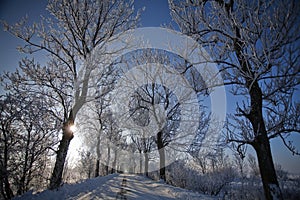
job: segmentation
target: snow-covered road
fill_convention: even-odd
[[[215,199],[212,197],[199,194],[179,188],[173,187],[169,185],[165,184],[161,182],[154,181],[145,177],[132,174],[113,174],[108,176],[91,179],[75,184],[66,184],[64,185],[56,191],[51,191],[47,190],[38,194],[33,194],[29,192],[22,196],[15,199],[30,200],[36,199],[51,200],[93,200],[101,199],[110,200],[122,199],[131,200],[166,200],[177,199],[192,200],[201,199],[208,200]]]

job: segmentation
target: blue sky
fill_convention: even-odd
[[[0,20],[5,20],[10,23],[14,23],[27,14],[30,21],[39,21],[40,15],[46,15],[45,8],[48,1],[42,0],[0,0]],[[135,4],[136,8],[140,8],[144,7],[146,8],[141,17],[141,25],[145,27],[157,27],[162,25],[171,23],[171,19],[167,0],[136,0]],[[14,37],[3,31],[3,27],[1,27],[0,34],[0,73],[7,71],[14,71],[18,65],[18,63],[24,55],[23,55],[16,50],[17,45],[22,45],[22,42]],[[294,156],[284,147],[279,139],[274,139],[271,143],[274,162],[280,164],[283,168],[293,172],[300,173],[300,156]],[[300,136],[295,136],[291,138],[300,150]],[[227,102],[234,102],[234,97],[229,95]],[[229,110],[232,110],[235,103],[227,106]],[[41,55],[39,55],[37,59],[41,59]],[[249,147],[250,152],[251,147]]]
[[[47,4],[47,0],[0,0],[0,20],[4,20],[10,23],[14,23],[26,15],[27,15],[30,21],[40,21],[40,15],[47,15],[45,8]],[[143,13],[141,23],[142,26],[149,27],[157,27],[163,24],[168,24],[172,21],[169,13],[167,0],[135,0],[135,8],[141,8],[145,7],[146,9]],[[1,41],[0,50],[0,73],[3,73],[3,71],[10,71],[15,69],[18,64],[19,60],[22,58],[22,54],[17,51],[16,47],[22,44],[22,40],[18,40],[14,37],[3,31],[3,27],[1,27],[0,34],[0,43]]]

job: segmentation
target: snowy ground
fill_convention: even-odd
[[[56,191],[51,191],[47,190],[43,192],[37,194],[33,194],[29,192],[20,197],[14,199],[23,200],[31,200],[35,199],[52,200],[64,199],[67,200],[77,200],[94,199],[92,200],[101,199],[109,200],[112,199],[124,199],[131,200],[129,199],[142,200],[169,200],[173,199],[192,200],[200,199],[205,200],[211,200],[215,198],[203,195],[182,189],[170,186],[161,182],[154,181],[144,177],[136,175],[126,174],[113,174],[111,175],[87,180],[83,182],[75,184],[66,184]]]

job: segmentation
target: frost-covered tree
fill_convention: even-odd
[[[11,199],[13,196],[22,194],[30,189],[38,189],[47,181],[44,172],[46,168],[45,166],[50,164],[46,157],[51,156],[52,151],[49,150],[58,142],[57,136],[58,124],[55,118],[48,111],[47,104],[43,103],[48,100],[42,97],[36,98],[29,97],[25,94],[16,92],[1,96],[0,103],[1,129],[0,127],[0,147],[1,151],[0,155],[1,175],[1,189],[2,197],[6,199]]]
[[[131,138],[132,141],[136,147],[139,153],[140,158],[139,159],[139,164],[140,166],[139,173],[143,173],[144,172],[147,177],[148,175],[149,170],[150,152],[153,150],[154,146],[155,138],[153,137],[149,137],[142,131],[141,131],[136,134],[132,133]],[[144,170],[142,169],[143,163],[143,159],[144,161]],[[144,155],[144,159],[143,157]]]
[[[94,166],[94,161],[93,154],[89,151],[82,150],[81,152],[80,150],[80,154],[81,174],[86,176],[84,177],[89,179],[93,177],[92,176],[94,170],[95,164]]]
[[[20,84],[26,84],[43,88],[43,95],[47,95],[51,99],[57,103],[52,113],[61,119],[62,133],[62,138],[58,147],[56,161],[50,182],[49,188],[54,189],[60,186],[62,179],[63,168],[69,145],[73,137],[73,133],[70,128],[74,121],[79,110],[85,102],[90,84],[89,80],[95,67],[99,67],[89,61],[92,51],[96,48],[101,49],[101,47],[115,35],[131,28],[134,28],[138,18],[135,14],[132,0],[121,1],[121,0],[112,1],[106,0],[102,1],[86,0],[50,0],[47,9],[52,17],[43,19],[41,23],[36,23],[32,25],[28,25],[27,20],[23,19],[18,23],[12,26],[4,23],[5,28],[8,32],[24,41],[25,45],[19,48],[22,52],[30,54],[41,51],[48,55],[50,62],[44,67],[38,67],[33,63],[30,68],[25,65],[23,72],[33,75],[27,80],[18,80]],[[85,70],[79,70],[83,64]]]
[[[14,193],[11,187],[12,184],[10,180],[11,167],[9,163],[15,148],[14,144],[17,142],[17,138],[13,136],[17,131],[13,126],[15,119],[18,115],[17,109],[14,105],[14,101],[16,101],[11,97],[9,97],[1,96],[0,106],[1,126],[1,133],[0,137],[1,141],[1,153],[0,157],[1,171],[0,175],[1,177],[0,181],[1,187],[1,196],[5,199],[11,199],[14,195]]]
[[[79,125],[80,131],[85,133],[82,137],[84,141],[84,146],[89,149],[92,154],[95,154],[96,161],[95,166],[95,177],[98,177],[100,174],[100,170],[101,156],[103,153],[103,148],[105,145],[105,129],[107,129],[107,121],[110,116],[110,109],[109,111],[110,99],[109,92],[112,86],[112,82],[107,82],[107,78],[103,78],[103,80],[98,82],[98,88],[96,94],[96,98],[92,101],[85,104],[77,119],[82,122]],[[107,73],[108,77],[111,73]]]
[[[91,140],[92,145],[95,145],[92,143],[96,142],[95,148],[96,152],[96,160],[95,173],[95,177],[98,177],[100,173],[101,152],[101,146],[105,144],[104,143],[103,141],[101,145],[101,141],[104,139],[103,130],[105,126],[105,118],[107,114],[108,113],[104,110],[108,105],[106,104],[104,99],[98,98],[95,102],[94,108],[91,108],[91,112],[94,112],[96,118],[92,121],[89,122],[88,126],[92,126],[90,127],[93,128],[93,131],[89,131],[90,133],[88,140]],[[87,119],[90,118],[91,113],[87,113]]]
[[[157,146],[157,149],[159,153],[160,163],[160,178],[165,180],[165,169],[166,165],[165,160],[165,148],[169,143],[175,135],[176,129],[178,125],[179,116],[179,105],[176,101],[174,94],[171,91],[164,87],[153,83],[154,84],[147,85],[138,90],[132,97],[131,105],[130,106],[131,114],[136,121],[138,117],[139,118],[143,118],[148,121],[150,120],[150,115],[154,116],[151,120],[155,119],[159,129],[157,133],[152,133],[155,135],[154,140]],[[166,119],[164,118],[166,114]],[[161,112],[167,112],[165,113]]]
[[[123,127],[128,129],[131,134],[132,138],[137,145],[141,152],[144,151],[145,161],[149,159],[148,154],[154,150],[150,151],[152,144],[152,140],[154,141],[159,160],[160,178],[165,180],[165,168],[168,163],[169,158],[167,154],[171,155],[171,151],[182,152],[186,152],[190,145],[202,119],[202,107],[200,97],[205,91],[203,86],[204,82],[199,76],[199,72],[182,57],[162,50],[152,49],[142,49],[123,56],[120,60],[120,70],[123,75],[117,82],[117,87],[115,91],[120,91],[126,101],[119,100],[115,110],[125,111],[118,115]],[[170,151],[166,150],[170,147]]]
[[[299,133],[299,103],[295,99],[293,95],[300,82],[299,63],[299,45],[300,33],[299,29],[300,19],[299,13],[300,9],[300,3],[296,0],[289,1],[285,0],[267,1],[238,1],[232,0],[228,1],[222,0],[185,1],[169,0],[170,9],[172,17],[183,33],[193,37],[200,45],[204,46],[212,58],[209,62],[217,63],[220,68],[220,72],[224,78],[224,85],[230,85],[232,94],[242,96],[242,100],[237,104],[236,111],[228,121],[228,142],[238,142],[238,146],[249,144],[255,149],[266,199],[282,199],[271,153],[270,142],[271,138],[281,138],[284,144],[294,153],[298,153],[292,144],[287,141],[286,136],[294,132]]]

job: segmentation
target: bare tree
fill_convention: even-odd
[[[102,137],[101,141],[103,141],[103,153],[102,151],[103,158],[102,162],[105,163],[105,171],[106,175],[112,173],[114,173],[117,168],[117,163],[119,151],[123,149],[126,142],[123,141],[122,134],[122,130],[117,126],[110,110],[106,110],[108,111],[105,111],[105,115],[102,115]],[[106,156],[106,160],[104,160],[105,155]],[[94,119],[98,121],[98,118]],[[111,161],[112,159],[113,158],[113,161]],[[111,153],[113,152],[114,154]]]
[[[187,151],[201,120],[200,107],[202,108],[200,104],[201,100],[196,97],[206,91],[202,85],[204,82],[194,68],[184,59],[178,55],[170,54],[162,50],[144,49],[124,56],[121,61],[124,65],[121,65],[125,75],[117,81],[115,93],[120,96],[118,104],[113,110],[125,111],[117,115],[123,125],[133,136],[134,143],[138,144],[140,151],[146,150],[145,156],[145,165],[149,159],[149,150],[152,138],[155,141],[159,157],[160,178],[165,180],[165,168],[168,163],[166,161],[166,148],[173,148],[169,150],[183,151]],[[116,91],[120,91],[119,95]],[[144,167],[148,168],[148,164]],[[143,142],[146,142],[144,147]]]
[[[39,188],[39,184],[46,181],[46,177],[43,177],[43,171],[39,170],[40,166],[46,165],[48,162],[44,157],[51,155],[49,151],[51,147],[57,144],[58,139],[56,133],[58,128],[56,119],[48,112],[47,106],[43,103],[47,99],[42,97],[38,98],[31,98],[21,93],[14,91],[17,93],[11,93],[1,97],[1,124],[0,137],[1,143],[0,147],[1,151],[0,157],[1,169],[1,192],[4,199],[11,199],[15,194],[20,195],[32,188]],[[36,180],[43,180],[37,184]],[[46,121],[40,120],[42,118],[47,119]]]
[[[17,138],[12,136],[18,131],[12,127],[15,119],[18,114],[13,102],[14,102],[13,98],[8,96],[9,97],[1,96],[0,108],[1,108],[0,112],[1,118],[1,153],[0,157],[1,161],[1,171],[0,175],[1,177],[0,181],[1,185],[1,196],[5,199],[11,199],[14,195],[13,191],[11,187],[10,177],[10,170],[9,161],[12,155],[9,154],[14,151],[14,147],[17,142]]]
[[[44,94],[50,97],[55,93],[55,99],[59,104],[59,110],[63,113],[59,116],[62,122],[62,128],[63,136],[58,148],[56,161],[49,187],[51,189],[55,189],[61,185],[63,168],[69,145],[73,137],[73,133],[70,128],[74,121],[79,110],[85,102],[88,93],[89,83],[89,79],[93,70],[96,66],[91,63],[87,64],[81,75],[78,70],[82,64],[88,62],[92,52],[96,47],[100,48],[112,37],[116,34],[134,27],[138,18],[135,14],[133,8],[133,1],[111,1],[107,0],[103,1],[81,0],[76,1],[70,0],[65,1],[59,0],[51,0],[48,5],[47,8],[53,18],[43,20],[40,24],[35,24],[32,26],[27,25],[26,20],[22,20],[14,26],[10,26],[4,23],[6,30],[12,34],[25,42],[24,47],[20,47],[20,50],[25,53],[33,53],[42,50],[51,57],[51,63],[42,68],[35,68],[35,70],[24,68],[33,75],[30,84],[38,85],[48,90]]]
[[[138,134],[133,134],[131,135],[131,139],[139,152],[140,157],[139,162],[140,168],[139,173],[143,173],[144,172],[146,176],[148,176],[149,168],[150,152],[153,150],[155,139],[154,137],[147,137],[145,133],[143,131],[140,135],[140,131]],[[144,160],[144,170],[142,169],[143,163],[142,165],[143,161]],[[144,159],[143,160],[143,155],[144,157]]]
[[[143,150],[142,141],[140,139],[139,134],[136,138],[133,133],[131,136],[131,139],[137,150],[139,154],[139,172],[141,175],[143,171],[142,166],[143,168],[143,158],[142,154]]]
[[[96,154],[95,173],[95,177],[98,177],[100,174],[100,168],[101,156],[103,153],[101,149],[104,144],[105,135],[104,130],[106,129],[108,117],[110,117],[109,104],[110,106],[111,97],[107,94],[110,90],[112,82],[106,83],[102,83],[108,80],[104,78],[97,83],[99,88],[98,87],[96,94],[96,98],[92,102],[88,102],[83,108],[78,117],[81,122],[80,126],[81,131],[85,133],[83,137],[85,141],[85,146],[91,150],[91,152]]]
[[[208,162],[207,155],[198,155],[200,156],[195,156],[193,157],[196,163],[200,166],[202,174],[204,174],[208,172]]]
[[[91,177],[92,179],[92,174],[94,170],[93,171],[94,167],[94,161],[93,163],[94,159],[92,153],[90,151],[82,150],[80,153],[81,171],[82,169],[81,173],[86,175],[86,178],[90,179]]]
[[[105,112],[105,107],[106,109],[107,105],[105,105],[105,100],[101,99],[99,99],[95,101],[95,109],[93,110],[95,113],[97,117],[97,124],[95,127],[96,133],[97,131],[96,140],[96,162],[95,173],[95,177],[98,177],[99,175],[100,170],[101,148],[100,149],[101,141],[103,136],[104,122],[106,113]],[[92,138],[94,138],[93,136]]]
[[[159,128],[157,133],[154,133],[155,137],[154,141],[155,141],[159,153],[160,163],[160,178],[165,180],[165,169],[166,165],[165,160],[165,148],[173,138],[178,124],[179,116],[179,106],[178,102],[174,99],[174,95],[166,88],[153,83],[143,87],[139,90],[137,90],[136,94],[133,98],[132,104],[130,106],[133,113],[132,114],[133,118],[136,119],[137,115],[141,118],[145,118],[146,120],[150,120],[150,116],[148,117],[143,117],[143,115],[149,115],[149,111],[153,115]],[[163,117],[162,112],[166,112],[168,122],[164,123]],[[141,113],[137,113],[140,109],[144,109]],[[156,105],[161,105],[163,110],[162,110]]]
[[[58,140],[56,133],[58,129],[57,124],[55,120],[47,111],[48,111],[47,107],[44,107],[43,102],[47,99],[38,98],[34,100],[28,99],[29,106],[22,112],[20,118],[18,119],[19,123],[18,126],[20,126],[18,129],[19,133],[21,132],[18,137],[19,143],[17,147],[21,153],[14,156],[15,162],[18,167],[19,165],[20,171],[15,176],[19,179],[15,185],[18,185],[17,195],[22,194],[30,189],[30,185],[35,176],[39,176],[37,175],[39,166],[37,165],[38,161],[41,161],[43,155],[49,155],[48,153],[49,147],[55,145]],[[47,120],[39,120],[44,117]]]
[[[259,167],[266,199],[282,198],[273,162],[269,141],[273,138],[280,137],[287,148],[297,155],[298,153],[294,146],[286,141],[285,135],[294,132],[299,133],[299,105],[293,97],[294,92],[299,83],[299,41],[300,37],[299,26],[299,17],[300,5],[299,1],[288,1],[284,0],[272,1],[226,1],[220,0],[206,1],[188,1],[182,2],[175,0],[169,0],[171,15],[183,33],[191,36],[207,49],[213,59],[207,62],[217,63],[224,78],[224,85],[232,85],[231,92],[235,95],[245,96],[242,104],[238,104],[236,112],[229,121],[228,132],[228,142],[236,142],[240,145],[249,144],[255,149],[257,155]]]
[[[98,177],[100,174],[100,170],[101,164],[105,166],[105,174],[109,174],[110,170],[109,168],[111,165],[111,156],[112,150],[117,150],[114,148],[116,137],[116,128],[113,123],[112,119],[111,112],[108,107],[110,102],[109,100],[102,96],[102,97],[95,100],[84,105],[84,109],[80,113],[78,117],[82,122],[80,125],[80,129],[85,133],[83,137],[84,141],[85,141],[83,145],[86,148],[93,154],[96,159],[95,168],[95,177]]]

